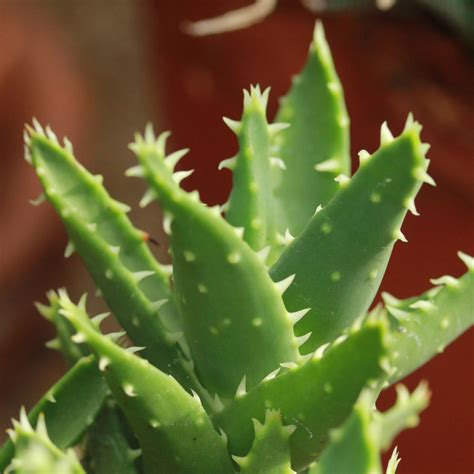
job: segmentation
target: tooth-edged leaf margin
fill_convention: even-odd
[[[10,436],[14,443],[15,447],[15,456],[10,464],[4,472],[6,474],[10,473],[23,474],[43,473],[56,474],[85,474],[85,473],[73,450],[69,449],[65,452],[61,451],[49,438],[43,413],[39,415],[35,429],[33,429],[23,408],[22,408],[19,421],[13,420],[14,429],[8,431]]]
[[[240,472],[250,474],[264,473],[269,474],[290,474],[295,473],[291,468],[289,445],[289,438],[296,428],[295,426],[283,426],[281,418],[281,414],[275,410],[267,410],[265,414],[265,419],[263,425],[256,419],[253,420],[254,424],[255,438],[250,452],[244,457],[232,457],[236,461],[240,468]]]
[[[36,307],[40,314],[54,324],[56,331],[56,337],[52,340],[47,342],[46,347],[59,350],[69,364],[72,365],[83,357],[88,355],[89,351],[82,345],[74,343],[70,337],[74,334],[74,330],[68,322],[61,316],[59,312],[62,306],[61,302],[64,299],[70,300],[65,289],[59,289],[57,292],[52,290],[47,293],[48,305],[37,303]]]
[[[231,225],[224,220],[219,213],[207,207],[179,187],[167,165],[162,133],[153,144],[138,136],[131,148],[135,151],[146,178],[170,221],[169,229],[174,272],[173,277],[178,302],[182,310],[184,333],[200,378],[211,394],[217,393],[223,398],[231,398],[245,375],[248,389],[255,386],[267,374],[278,367],[281,361],[294,361],[298,359],[298,340],[294,337],[292,323],[281,297],[284,287],[273,282],[269,276],[265,265]]]
[[[137,474],[140,472],[138,468],[137,461],[141,455],[141,450],[136,446],[133,447],[128,435],[129,428],[124,421],[123,416],[113,399],[109,398],[103,407],[94,424],[88,432],[86,443],[85,461],[86,469],[96,474]]]
[[[174,298],[169,287],[168,274],[155,259],[145,243],[149,235],[133,227],[122,206],[110,197],[100,182],[77,162],[69,149],[46,136],[38,125],[36,130],[29,128],[27,145],[31,153],[32,164],[42,184],[47,198],[57,211],[67,230],[70,238],[107,303],[136,346],[145,346],[145,357],[164,370],[171,373],[186,386],[193,386],[194,374],[187,373],[182,362],[183,356],[177,344],[169,336],[179,325],[179,317]],[[155,303],[164,299],[169,301],[157,311]]]
[[[46,393],[33,409],[28,413],[29,423],[36,424],[40,413],[43,413],[50,438],[61,450],[73,445],[93,422],[109,392],[108,388],[99,371],[93,358],[89,356],[80,360],[54,385]],[[14,453],[14,448],[11,441],[7,441],[0,450],[0,472],[10,463]]]
[[[403,385],[397,386],[397,398],[395,404],[385,412],[378,412],[372,406],[373,393],[367,389],[363,391],[351,415],[342,425],[331,432],[329,445],[324,451],[315,471],[319,474],[331,474],[337,472],[351,472],[351,474],[381,474],[380,451],[386,451],[391,445],[394,439],[403,429],[415,427],[418,423],[419,413],[427,407],[430,395],[425,383],[421,383],[411,394]],[[393,465],[396,461],[392,461],[392,467],[388,467],[393,470]]]
[[[71,309],[61,313],[68,319],[92,350],[116,401],[123,411],[139,442],[143,453],[144,468],[147,473],[157,472],[156,465],[165,472],[187,472],[206,473],[213,472],[232,473],[233,469],[224,441],[214,428],[201,403],[185,390],[173,377],[162,372],[145,360],[118,346],[107,337],[101,334],[84,313]]]
[[[275,221],[271,174],[271,167],[281,165],[282,161],[272,156],[271,147],[272,133],[266,117],[266,109],[268,100],[269,88],[261,92],[259,85],[250,87],[250,91],[244,90],[244,108],[241,121],[237,128],[234,121],[230,123],[230,127],[237,135],[239,146],[239,151],[236,157],[229,161],[224,162],[222,166],[230,167],[233,172],[233,187],[227,203],[226,220],[236,227],[242,227],[244,231],[243,238],[255,251],[259,251],[268,245],[275,250],[269,253],[272,261],[275,257],[278,245],[276,222]]]
[[[345,338],[335,342],[323,353],[316,353],[303,364],[261,383],[242,397],[234,399],[222,412],[213,415],[214,423],[223,429],[228,436],[229,450],[233,455],[244,456],[250,449],[254,436],[253,417],[263,423],[266,409],[280,410],[284,425],[295,425],[296,429],[290,438],[292,469],[299,470],[308,465],[319,456],[327,441],[330,430],[340,425],[349,414],[361,390],[366,384],[380,376],[382,372],[382,361],[385,355],[385,328],[382,323],[370,321],[357,331],[351,331]]]
[[[307,353],[338,336],[368,309],[380,284],[395,241],[401,236],[400,228],[407,210],[406,201],[414,198],[421,185],[417,170],[425,171],[427,163],[422,152],[419,135],[421,127],[418,123],[407,121],[408,125],[400,136],[381,146],[358,170],[348,183],[344,185],[327,205],[314,215],[307,227],[284,251],[269,273],[276,282],[295,273],[295,281],[284,295],[284,302],[290,312],[309,306],[312,310],[295,326],[297,336],[312,332],[312,336],[303,347],[303,353]]]
[[[384,412],[372,412],[373,420],[372,424],[373,428],[373,438],[384,451],[390,448],[393,441],[400,432],[406,428],[413,428],[417,426],[419,422],[419,414],[429,405],[430,395],[426,382],[421,382],[411,394],[404,385],[399,384],[396,386],[397,398],[395,404],[389,409]]]
[[[310,470],[310,473],[325,474],[341,473],[362,474],[381,474],[381,466],[379,456],[379,448],[377,442],[373,437],[371,429],[372,415],[371,417],[372,407],[359,400],[348,419],[339,427],[331,431],[328,445],[322,454],[317,466],[314,470]]]
[[[183,372],[189,377],[189,381],[202,399],[204,407],[214,409],[215,402],[209,393],[202,385],[197,378],[194,371],[194,363],[190,358],[189,349],[182,332],[167,332],[168,343],[176,344],[179,348],[183,355],[180,355],[178,361],[181,364]],[[89,317],[86,310],[86,294],[81,297],[81,299],[77,305],[72,302],[65,291],[60,290],[60,308],[58,312],[72,329],[72,326],[67,316],[72,314],[89,321]],[[108,313],[103,313],[90,318],[90,323],[98,332],[100,329],[100,325],[104,319],[108,316]],[[112,332],[107,334],[107,338],[114,342],[120,343],[126,334],[125,331]],[[83,344],[87,341],[83,333],[73,331],[71,338],[72,344]],[[139,352],[144,353],[147,348],[142,346],[131,346],[124,349],[131,354]],[[103,371],[109,363],[108,358],[103,358],[98,361],[99,370]],[[165,303],[161,302],[158,306]]]
[[[279,215],[280,233],[288,227],[293,235],[298,235],[308,223],[317,205],[325,205],[338,190],[338,185],[333,179],[341,173],[350,176],[349,137],[349,120],[345,106],[342,88],[334,67],[321,22],[317,22],[307,61],[301,73],[295,77],[287,96],[281,99],[276,118],[277,122],[287,122],[290,126],[275,136],[273,141],[275,154],[281,158],[286,168],[284,171],[275,171],[276,188],[275,193]],[[323,168],[323,161],[330,165]]]
[[[457,279],[450,276],[445,276],[432,280],[433,283],[440,285],[429,290],[417,297],[413,297],[405,300],[398,300],[390,295],[383,294],[386,306],[384,310],[390,322],[391,342],[391,355],[393,370],[389,382],[394,382],[403,378],[444,350],[446,346],[468,329],[474,325],[474,308],[473,304],[474,286],[474,266],[471,265],[466,273]],[[467,265],[472,258],[461,252],[459,254]]]

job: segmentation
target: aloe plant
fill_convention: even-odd
[[[57,337],[47,345],[60,351],[72,367],[28,414],[23,410],[0,454],[0,467],[8,472],[177,473],[382,473],[380,454],[403,428],[415,426],[430,396],[423,383],[411,394],[399,384],[395,406],[382,414],[373,408],[380,391],[424,364],[473,324],[474,259],[459,252],[468,269],[460,278],[445,276],[433,280],[435,287],[406,301],[384,294],[385,305],[369,311],[396,241],[405,241],[401,228],[406,212],[417,214],[414,199],[423,183],[435,184],[428,174],[427,145],[420,140],[421,127],[410,115],[401,134],[395,138],[383,123],[379,150],[359,152],[360,166],[352,178],[349,171],[349,123],[341,87],[321,25],[317,24],[307,63],[282,101],[275,121],[269,122],[266,111],[269,91],[255,86],[245,91],[242,120],[224,120],[237,137],[240,149],[236,157],[220,163],[233,171],[233,190],[224,206],[207,207],[196,192],[184,192],[179,183],[192,172],[175,169],[187,150],[166,152],[167,131],[156,136],[151,125],[129,146],[139,162],[125,174],[145,179],[149,186],[140,204],[142,208],[157,199],[164,215],[163,227],[169,236],[172,268],[157,261],[147,246],[148,234],[135,228],[127,216],[128,206],[113,200],[102,185],[102,177],[92,175],[77,162],[67,138],[62,146],[52,131],[36,123],[25,132],[26,155],[45,191],[35,204],[47,200],[55,208],[69,235],[66,257],[76,250],[123,331],[104,335],[99,326],[107,314],[88,317],[86,295],[75,304],[64,289],[48,293],[48,304],[38,304],[38,311],[56,327]],[[399,461],[396,449],[385,472],[394,473]]]

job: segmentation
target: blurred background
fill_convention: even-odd
[[[91,0],[0,0],[0,441],[11,416],[17,416],[20,405],[30,406],[66,369],[59,355],[43,346],[53,335],[52,328],[37,314],[32,302],[45,300],[45,291],[66,285],[74,299],[87,290],[93,296],[93,286],[76,255],[63,259],[66,236],[58,218],[47,204],[35,208],[27,202],[42,192],[32,170],[23,159],[22,128],[33,116],[73,142],[77,158],[95,173],[103,174],[111,195],[134,206],[131,216],[135,224],[163,242],[158,206],[136,211],[144,186],[140,182],[123,178],[124,170],[134,162],[126,147],[134,133],[151,120],[158,130],[172,129],[170,148],[191,147],[181,166],[197,168],[185,187],[198,188],[208,204],[224,203],[231,186],[231,174],[217,169],[218,163],[236,152],[235,137],[222,122],[223,115],[238,119],[242,106],[242,89],[254,83],[272,87],[269,108],[270,118],[276,110],[277,100],[288,88],[292,77],[304,64],[316,17],[322,19],[344,90],[351,123],[352,154],[363,148],[372,151],[378,147],[380,125],[385,119],[394,133],[399,133],[410,110],[424,126],[422,138],[432,145],[430,173],[439,185],[435,188],[424,186],[416,202],[422,217],[408,215],[403,230],[410,243],[397,245],[381,289],[403,298],[428,289],[429,279],[444,274],[460,275],[465,270],[456,256],[457,249],[474,254],[474,134],[473,3],[469,0],[372,1],[368,0],[280,0],[274,12],[261,23],[240,31],[199,38],[184,34],[182,26],[185,21],[205,19],[251,3],[247,0],[110,0],[99,2]],[[474,330],[470,330],[440,356],[405,380],[411,390],[422,379],[427,379],[433,392],[431,405],[422,416],[420,428],[402,433],[397,442],[401,455],[400,473],[467,473],[473,471]],[[384,392],[380,406],[386,407],[394,401],[393,389]],[[101,309],[101,301],[91,298],[91,309]],[[163,246],[160,257],[167,259]]]

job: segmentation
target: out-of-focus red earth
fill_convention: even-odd
[[[439,185],[435,188],[424,185],[416,203],[422,217],[408,215],[403,230],[410,243],[397,243],[382,289],[403,298],[423,291],[430,286],[429,279],[444,274],[460,275],[465,270],[455,255],[458,249],[474,254],[473,202],[474,196],[472,87],[474,75],[467,47],[426,16],[398,16],[369,13],[345,13],[323,17],[326,32],[343,85],[351,121],[352,155],[362,148],[372,151],[378,146],[380,124],[386,119],[394,133],[399,133],[409,110],[424,126],[422,140],[432,144],[430,173]],[[0,425],[24,402],[28,407],[64,369],[56,356],[41,347],[52,331],[31,309],[31,301],[44,300],[44,292],[63,283],[62,249],[66,238],[52,211],[47,206],[31,209],[23,203],[40,189],[21,159],[22,147],[19,131],[34,113],[44,122],[59,124],[74,141],[82,161],[88,155],[79,153],[91,112],[86,106],[87,89],[73,58],[69,57],[60,31],[25,16],[19,24],[12,18],[0,16],[0,139],[2,171],[0,175],[0,222],[2,237],[0,259],[1,303],[2,311],[0,361]],[[304,63],[315,19],[294,1],[282,1],[278,10],[266,22],[246,30],[208,38],[190,38],[180,33],[179,26],[183,20],[205,18],[246,3],[242,1],[184,0],[177,2],[150,2],[151,38],[155,52],[156,84],[163,91],[156,118],[162,128],[174,130],[170,146],[193,149],[182,165],[197,169],[185,186],[200,189],[203,199],[211,204],[225,201],[232,179],[227,171],[217,172],[217,162],[236,153],[235,138],[222,122],[222,115],[238,118],[241,113],[242,89],[254,83],[271,86],[270,115],[276,110],[277,98],[288,89],[291,77]],[[404,381],[412,390],[420,379],[428,379],[433,394],[430,407],[424,412],[419,428],[404,432],[396,442],[402,456],[399,473],[470,473],[473,469],[473,333],[472,329],[438,357]],[[387,408],[394,400],[393,389],[384,393],[379,407]],[[48,58],[48,68],[39,58]]]
[[[61,249],[67,240],[64,231],[51,206],[41,206],[34,208],[27,201],[40,195],[41,187],[37,179],[23,159],[23,128],[35,115],[43,124],[52,123],[59,136],[68,135],[82,157],[88,157],[85,135],[88,117],[93,113],[87,85],[76,62],[69,52],[67,39],[60,27],[39,10],[32,11],[17,4],[19,11],[2,2],[0,10],[0,415],[1,441],[10,418],[17,415],[21,403],[29,407],[38,399],[42,392],[64,372],[64,366],[52,351],[44,350],[44,342],[52,337],[51,330],[33,308],[33,302],[43,300],[47,288],[56,288],[64,284],[65,267]]]

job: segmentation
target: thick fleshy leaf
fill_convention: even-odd
[[[40,413],[44,413],[48,433],[54,444],[63,449],[73,445],[93,422],[109,392],[108,388],[99,371],[93,358],[89,357],[80,360],[55,384],[28,414],[29,423],[36,424]],[[6,468],[14,455],[14,448],[11,441],[7,441],[0,450],[0,471]]]
[[[437,286],[421,295],[405,300],[399,300],[388,294],[383,294],[386,306],[383,311],[388,313],[391,330],[391,348],[393,371],[389,381],[393,382],[401,379],[443,351],[446,346],[457,338],[465,331],[474,325],[474,259],[460,252],[459,254],[468,267],[467,273],[457,279],[451,276],[443,276],[431,281]]]
[[[94,474],[138,474],[140,471],[136,465],[137,459],[141,454],[141,450],[137,448],[133,449],[126,435],[126,428],[120,412],[114,401],[110,399],[106,403],[88,433],[86,449],[87,470]]]
[[[143,454],[144,466],[147,473],[165,472],[224,473],[233,473],[232,465],[223,439],[214,428],[198,397],[188,394],[173,377],[164,373],[143,359],[120,347],[98,331],[98,325],[90,321],[84,309],[72,304],[64,306],[60,313],[76,328],[75,339],[83,340],[91,349],[117,402],[122,409],[140,444]]]
[[[39,416],[36,429],[33,429],[27,417],[26,412],[22,411],[20,415],[20,421],[14,421],[14,429],[9,431],[10,436],[14,443],[15,447],[15,455],[9,467],[5,470],[5,474],[85,474],[85,472],[72,449],[63,452],[52,442],[48,435],[47,429],[43,414]]]
[[[397,435],[406,428],[413,428],[417,426],[419,422],[419,414],[429,405],[430,393],[425,382],[421,382],[411,394],[405,386],[400,384],[396,386],[397,398],[395,404],[389,409],[384,412],[372,411],[372,420],[373,437],[380,449],[385,451],[389,449]]]
[[[53,291],[49,291],[47,295],[49,305],[44,305],[37,302],[36,307],[41,315],[51,322],[55,326],[57,335],[55,339],[47,342],[46,346],[49,348],[59,350],[70,366],[73,365],[79,360],[90,353],[85,347],[72,341],[71,338],[75,331],[68,322],[60,315],[59,311],[61,308],[61,296],[67,290],[61,289],[57,292]]]
[[[285,165],[279,158],[271,155],[271,140],[276,132],[275,126],[269,126],[266,117],[266,111],[269,89],[262,93],[259,86],[249,88],[250,92],[244,90],[244,109],[242,118],[240,122],[224,119],[237,136],[239,143],[239,153],[234,157],[222,162],[220,167],[227,167],[233,171],[233,186],[226,208],[225,219],[236,227],[244,228],[243,239],[256,251],[260,251],[270,245],[267,262],[274,261],[281,246],[278,239],[272,181],[272,169]]]
[[[131,430],[124,423],[112,398],[108,397],[98,416],[88,431],[86,456],[88,469],[94,474],[107,474],[111,471],[115,474],[133,474],[138,472],[133,459],[137,452],[131,448],[125,432]],[[48,347],[58,349],[71,365],[86,355],[90,354],[90,350],[82,343],[74,342],[74,335],[76,331],[69,321],[61,315],[60,311],[70,304],[70,299],[65,289],[61,289],[56,292],[52,291],[48,292],[49,305],[37,304],[37,308],[41,314],[55,325],[58,337],[47,343]],[[99,323],[108,316],[107,312],[96,317],[95,321]],[[79,305],[85,308],[86,300],[86,294],[81,299]]]
[[[399,239],[405,240],[400,230],[404,217],[423,181],[430,179],[426,173],[427,161],[424,157],[425,148],[419,138],[420,126],[409,117],[403,134],[394,140],[385,124],[381,132],[381,147],[370,157],[364,156],[358,171],[348,182],[340,178],[340,190],[327,206],[317,212],[306,229],[288,246],[271,270],[271,276],[276,282],[295,273],[295,279],[284,295],[284,300],[288,310],[293,311],[302,307],[310,307],[311,311],[295,326],[297,335],[312,333],[311,337],[302,348],[304,353],[310,352],[320,345],[334,339],[347,327],[366,312],[374,297],[384,273],[395,242]]]
[[[298,340],[294,337],[291,317],[285,309],[281,296],[290,280],[275,284],[268,275],[266,266],[232,226],[221,217],[219,209],[210,209],[200,202],[197,193],[187,193],[178,186],[182,176],[190,175],[185,171],[173,172],[174,165],[173,154],[165,157],[165,143],[167,135],[163,134],[156,139],[150,126],[143,137],[137,136],[136,142],[130,146],[136,154],[143,170],[144,175],[151,187],[148,193],[158,199],[165,212],[170,237],[173,262],[173,277],[178,301],[182,310],[185,335],[199,376],[210,392],[226,398],[233,396],[243,379],[249,387],[253,387],[271,371],[277,368],[281,362],[294,361],[299,357]]]
[[[351,415],[342,426],[331,432],[329,445],[324,451],[317,465],[310,473],[325,474],[339,473],[364,474],[381,474],[380,451],[388,449],[397,435],[406,428],[414,428],[419,422],[419,413],[428,406],[429,394],[426,385],[421,383],[411,395],[404,386],[397,386],[397,400],[393,407],[383,413],[376,411],[372,405],[372,394],[368,391],[362,394]],[[388,472],[394,472],[397,463],[395,457],[388,466]]]
[[[286,169],[275,172],[277,183],[275,194],[279,211],[279,229],[282,234],[288,228],[293,235],[299,234],[308,223],[318,205],[325,205],[338,190],[338,185],[333,179],[340,174],[350,175],[349,137],[349,120],[345,106],[342,88],[336,73],[329,48],[324,35],[322,24],[317,22],[306,65],[300,74],[295,77],[291,88],[287,96],[281,99],[279,110],[276,117],[276,122],[287,122],[290,126],[274,137],[274,154],[282,160]]]
[[[267,410],[263,426],[258,420],[254,420],[255,438],[250,452],[244,457],[234,457],[240,468],[240,472],[247,474],[290,474],[294,473],[291,467],[289,444],[289,438],[295,429],[295,426],[283,426],[279,411]]]
[[[182,353],[176,341],[176,326],[179,322],[173,296],[169,287],[168,275],[164,267],[157,262],[146,245],[147,234],[135,228],[126,215],[126,206],[112,199],[101,184],[101,177],[94,176],[87,171],[75,160],[70,145],[62,147],[50,130],[46,134],[36,122],[36,130],[30,129],[26,140],[32,163],[44,189],[45,196],[58,213],[65,226],[72,244],[69,248],[78,252],[108,305],[136,345],[145,347],[144,356],[163,370],[174,375],[185,385],[193,386],[189,373],[183,363]]]
[[[378,445],[372,436],[371,429],[371,408],[358,404],[349,418],[341,427],[331,432],[329,445],[324,451],[316,467],[312,472],[319,474],[350,473],[353,474],[380,474],[381,470]]]
[[[296,424],[296,429],[290,438],[292,466],[295,470],[302,469],[319,456],[328,439],[329,431],[339,425],[350,415],[352,408],[364,386],[381,375],[385,351],[385,328],[378,322],[369,321],[362,329],[351,331],[347,338],[342,337],[324,352],[324,346],[315,352],[314,356],[302,365],[290,368],[287,372],[273,378],[269,378],[247,393],[235,398],[224,410],[213,417],[215,424],[223,429],[229,440],[229,450],[233,455],[245,456],[250,449],[255,435],[254,431],[253,418],[263,422],[267,408],[279,410],[284,424]]]

